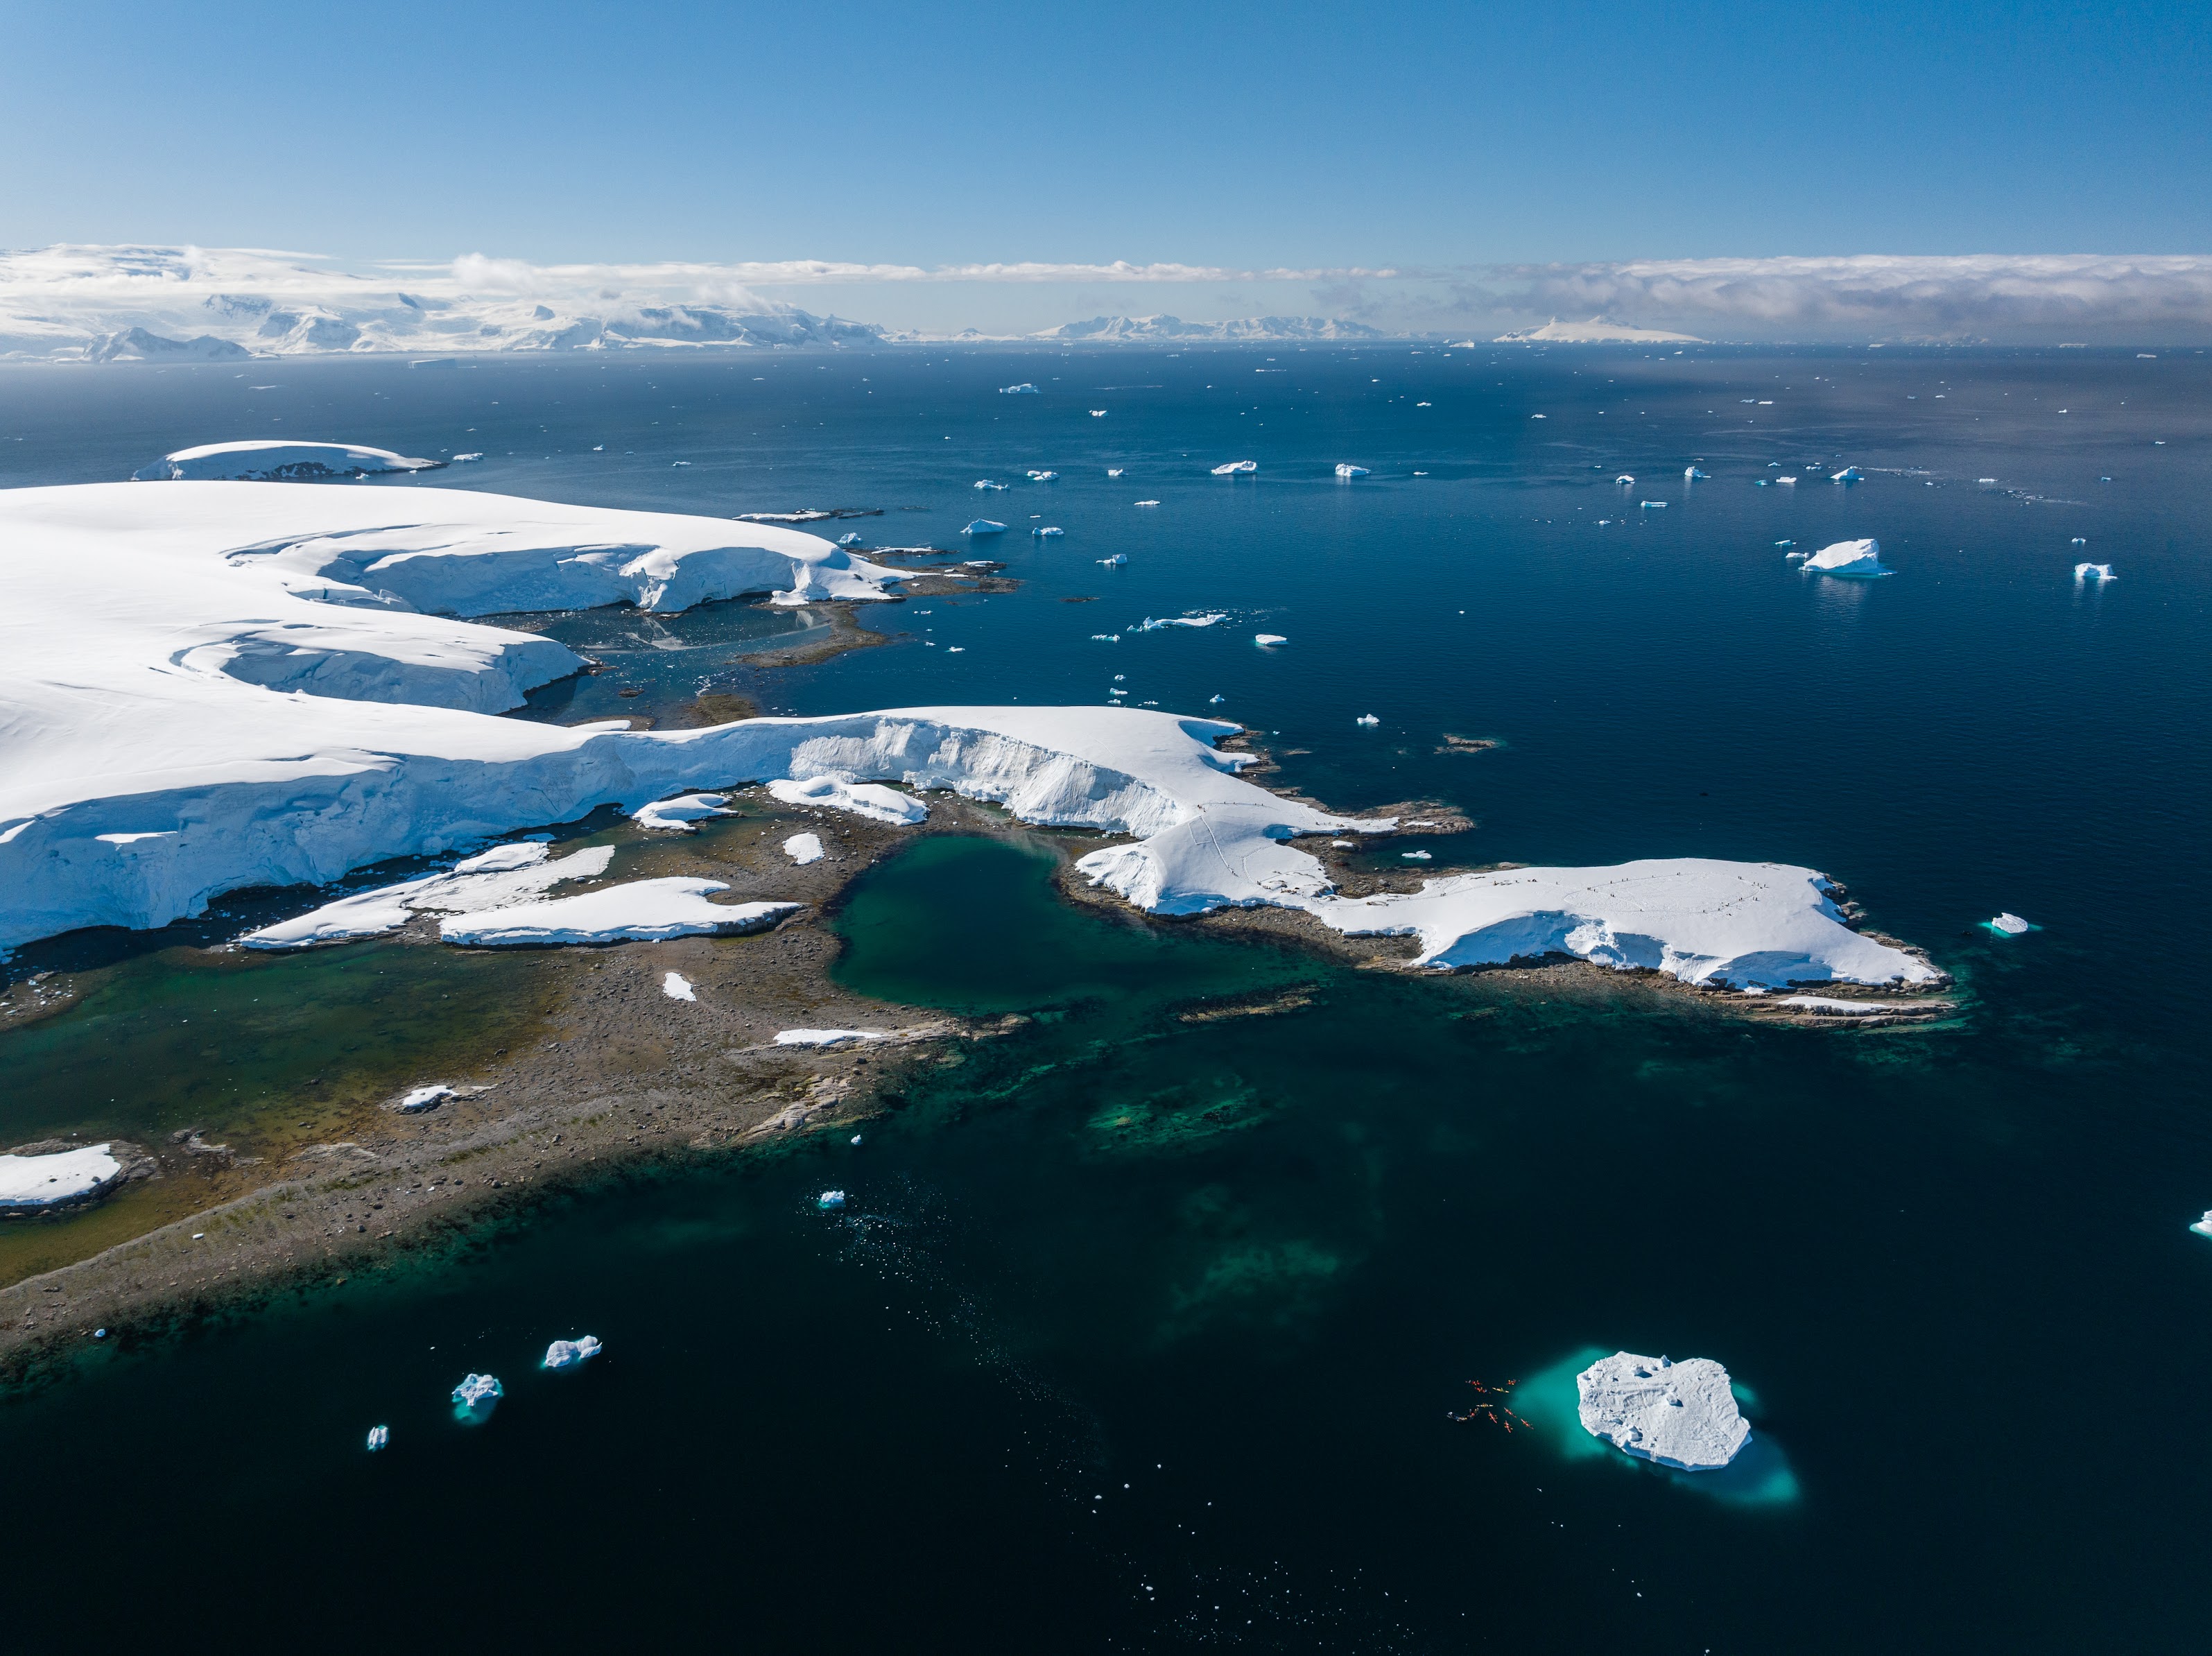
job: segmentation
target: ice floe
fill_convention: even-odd
[[[0,1214],[27,1212],[54,1208],[97,1196],[120,1182],[125,1171],[122,1162],[112,1154],[112,1142],[48,1154],[0,1154]]]
[[[828,1190],[822,1192],[817,1199],[816,1206],[822,1211],[834,1211],[842,1209],[848,1202],[846,1193],[841,1190]]]
[[[404,456],[392,451],[367,446],[333,442],[255,440],[198,446],[175,451],[133,474],[135,480],[286,480],[416,472],[443,467],[445,461]]]
[[[1370,713],[1360,715],[1354,720],[1355,724],[1364,727],[1370,727],[1378,726],[1380,722],[1379,717]]]
[[[1065,533],[1063,528],[1057,527],[1040,527],[1031,530],[1031,536],[1038,538],[1051,538],[1062,537]]]
[[[1785,865],[1688,858],[1645,860],[1600,868],[1532,868],[1443,876],[1425,882],[1419,892],[1300,904],[1324,923],[1349,935],[1414,935],[1421,944],[1415,965],[1443,968],[1492,965],[1570,954],[1616,970],[1653,970],[1698,986],[1778,988],[1827,981],[1912,985],[1938,983],[1943,975],[1914,954],[1851,931],[1835,904],[1832,883],[1814,870]]]
[[[665,995],[671,999],[696,1002],[696,997],[694,985],[680,973],[672,971],[665,973],[661,987]]]
[[[546,1370],[559,1370],[579,1366],[601,1352],[604,1345],[596,1336],[587,1334],[574,1341],[557,1339],[550,1343],[541,1366]]]
[[[1176,618],[1146,618],[1131,630],[1147,632],[1171,627],[1200,628],[1210,627],[1229,618],[1225,613],[1213,612],[1199,615]]]
[[[2009,912],[2002,912],[1984,923],[1986,928],[1996,934],[2009,937],[2021,935],[2039,928],[2019,916]]]
[[[1709,480],[1709,474],[1693,464],[1686,467],[1683,475],[1685,481]]]
[[[457,1417],[466,1420],[486,1418],[504,1393],[501,1382],[493,1375],[471,1372],[450,1393]]]
[[[1097,561],[1102,567],[1113,568],[1125,566],[1128,561],[1126,554],[1118,553],[1108,557]]]
[[[1725,1368],[1716,1361],[1699,1358],[1676,1362],[1620,1352],[1594,1363],[1577,1376],[1578,1414],[1583,1428],[1627,1453],[1684,1470],[1714,1470],[1732,1462],[1751,1434],[1741,1416]]]
[[[631,813],[632,819],[645,829],[689,833],[696,831],[695,824],[701,819],[730,815],[726,795],[708,793],[691,793],[645,805]]]
[[[722,935],[763,929],[804,904],[785,902],[714,903],[708,894],[728,889],[726,882],[689,877],[667,877],[625,882],[576,896],[517,905],[485,913],[450,917],[441,922],[441,941],[465,947],[522,947],[658,940],[692,935]]]
[[[1261,647],[1272,647],[1285,643],[1289,641],[1285,636],[1266,633],[1258,633],[1254,636],[1254,644]]]
[[[1224,464],[1212,468],[1212,474],[1217,476],[1231,476],[1255,473],[1258,468],[1255,461],[1243,460]]]
[[[1056,471],[1046,470],[1030,470],[1026,473],[1030,480],[1036,482],[1047,482],[1056,480],[1059,475]]]
[[[855,1041],[878,1040],[885,1038],[882,1032],[845,1029],[823,1029],[802,1028],[778,1032],[775,1044],[784,1046],[823,1048],[835,1046]]]
[[[824,855],[823,844],[819,836],[811,832],[802,832],[790,837],[783,841],[781,849],[794,864],[804,865],[822,860]]]
[[[1834,577],[1860,579],[1881,578],[1894,572],[1881,563],[1879,542],[1871,538],[1832,543],[1805,560],[1803,569]]]
[[[913,825],[927,819],[929,808],[925,801],[882,784],[848,782],[834,775],[823,774],[797,781],[778,779],[767,784],[769,794],[782,803],[830,809],[896,825]]]
[[[1843,469],[1831,474],[1831,481],[1838,484],[1848,484],[1863,480],[1863,473],[1856,466],[1848,466]]]
[[[1001,394],[1040,394],[1036,387],[1033,383],[1023,382],[1000,388]]]
[[[367,1435],[366,1448],[368,1452],[376,1452],[388,1446],[390,1440],[390,1428],[385,1424],[371,1427]]]
[[[2077,584],[2094,581],[2100,583],[2116,579],[2112,564],[2084,563],[2077,563],[2074,567],[2074,579]]]
[[[2209,1237],[2212,1237],[2212,1210],[2208,1210],[2203,1218],[2192,1223],[2188,1228],[2194,1233]]]
[[[981,518],[970,521],[960,533],[973,537],[989,536],[1006,533],[1007,526],[1003,523]]]
[[[1370,475],[1371,469],[1347,463],[1338,463],[1334,467],[1335,475],[1340,478],[1351,478]]]
[[[536,900],[556,883],[603,876],[613,857],[613,847],[591,847],[550,861],[543,842],[526,841],[499,847],[458,862],[453,870],[338,898],[299,916],[250,932],[239,941],[246,947],[275,951],[358,940],[398,929],[418,914],[481,912]]]

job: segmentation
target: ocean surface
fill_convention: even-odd
[[[114,479],[182,445],[268,435],[485,458],[380,489],[455,488],[701,514],[882,508],[823,529],[1006,561],[1018,591],[914,601],[867,617],[891,644],[765,672],[747,654],[827,636],[821,618],[729,605],[665,621],[616,611],[540,622],[619,665],[534,715],[672,714],[703,691],[803,714],[908,704],[1132,701],[1255,727],[1292,786],[1339,809],[1439,798],[1479,825],[1426,841],[1427,868],[1700,855],[1814,866],[1958,979],[1958,1017],[1875,1033],[1750,1028],[1685,996],[1582,971],[1414,979],[1059,901],[1047,839],[927,841],[866,876],[839,916],[847,985],[908,1004],[1035,1015],[1021,1032],[929,1070],[862,1131],[682,1173],[625,1176],[427,1260],[137,1352],[93,1351],[69,1381],[0,1404],[14,1628],[232,1643],[249,1623],[330,1647],[620,1639],[912,1650],[1660,1651],[2199,1651],[2212,1634],[2197,1537],[2212,1457],[2197,1412],[2212,1360],[2212,1161],[2198,948],[2212,795],[2212,358],[2192,351],[1497,350],[1387,347],[1147,351],[927,350],[699,359],[0,369],[0,487]],[[0,1039],[0,1136],[298,1121],[338,1061],[394,1074],[513,1015],[528,967],[380,944],[249,966],[204,947],[305,895],[258,893],[155,937],[88,935],[22,951],[10,974],[66,966],[83,1002]],[[1755,1454],[1716,1477],[1672,1473],[1599,1449],[1571,1421],[1575,1367],[1612,1349],[1720,1359],[1747,1394]],[[1897,573],[1872,583],[1808,577],[1785,555],[1869,535]],[[457,1426],[446,1392],[484,1368],[508,1386],[488,1425]],[[547,1341],[592,1331],[607,1353],[574,1375],[535,1370]],[[1472,1381],[1513,1388],[1511,1420],[1468,1419]],[[1273,1016],[1193,1017],[1228,997],[1277,1000]],[[1979,924],[2005,910],[2041,928],[2006,940]],[[1215,626],[1137,630],[1145,619],[1219,612]]]

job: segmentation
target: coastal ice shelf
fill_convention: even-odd
[[[1923,959],[1844,926],[1825,878],[1808,868],[1694,860],[1440,877],[1412,893],[1344,900],[1298,838],[1393,831],[1393,819],[1348,818],[1267,792],[1237,774],[1247,758],[1213,746],[1241,728],[1219,720],[1117,707],[922,707],[644,732],[612,721],[570,728],[490,717],[583,663],[561,643],[458,618],[625,601],[658,611],[758,591],[781,600],[882,597],[896,576],[801,532],[703,518],[568,507],[453,490],[400,494],[260,482],[41,487],[0,495],[0,947],[92,924],[159,927],[241,886],[324,885],[375,861],[476,847],[515,830],[575,820],[609,803],[672,830],[721,807],[702,796],[763,782],[787,802],[915,823],[933,788],[999,803],[1024,821],[1121,836],[1076,864],[1090,881],[1159,915],[1261,904],[1304,909],[1345,933],[1418,935],[1422,963],[1443,968],[1559,953],[1736,988],[1830,981],[1916,984],[1939,976]],[[550,886],[605,872],[605,846],[555,860],[527,845],[499,847],[442,874],[331,901],[248,940],[275,948],[369,935],[434,912],[447,941],[475,945],[586,941],[740,928],[752,919],[709,898],[713,882],[643,880],[556,898]]]

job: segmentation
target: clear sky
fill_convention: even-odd
[[[164,4],[4,0],[0,20],[0,246],[134,241],[292,248],[354,261],[482,253],[528,260],[1173,261],[1223,266],[1420,266],[1771,254],[2212,252],[2212,32],[2205,1],[2089,7],[1949,0],[1814,4],[1181,4],[581,3]]]

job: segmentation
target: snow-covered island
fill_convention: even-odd
[[[173,452],[133,474],[135,480],[234,480],[279,481],[415,472],[443,467],[446,461],[407,457],[389,450],[354,444],[254,440],[198,446]]]
[[[1749,1425],[1742,1420],[1725,1367],[1713,1360],[1699,1358],[1676,1362],[1620,1352],[1591,1365],[1577,1377],[1579,1420],[1584,1429],[1631,1455],[1689,1471],[1717,1470],[1731,1463],[1750,1436]]]

